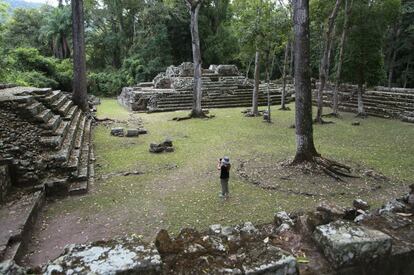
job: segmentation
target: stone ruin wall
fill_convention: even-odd
[[[351,274],[384,275],[396,274],[407,275],[414,273],[414,220],[412,216],[414,212],[414,186],[412,184],[410,193],[388,202],[381,208],[370,210],[370,206],[362,200],[354,200],[352,208],[344,208],[332,203],[322,202],[315,211],[291,213],[282,211],[275,213],[273,222],[259,225],[247,222],[234,226],[211,225],[208,230],[200,231],[190,228],[183,228],[176,237],[171,237],[166,230],[160,230],[153,242],[146,242],[136,235],[91,243],[69,245],[59,257],[45,265],[32,270],[20,267],[11,261],[0,263],[0,273],[7,275],[28,274],[31,270],[38,274],[72,274],[75,270],[80,274],[205,274],[282,274],[287,275],[310,274]]]
[[[30,115],[23,113],[19,110],[18,103],[11,101],[0,102],[0,133],[0,158],[9,165],[11,178],[17,185],[32,186],[38,184],[43,175],[42,170],[43,172],[48,164],[41,158],[42,153],[42,149],[39,145],[41,133],[41,129],[34,123],[30,121]]]
[[[0,162],[0,204],[4,203],[6,199],[7,193],[11,186],[11,181],[9,172],[9,168],[7,164],[1,164]]]

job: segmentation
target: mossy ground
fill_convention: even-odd
[[[48,205],[45,214],[45,223],[54,223],[65,215],[75,217],[77,234],[93,230],[98,232],[88,232],[90,239],[126,234],[141,234],[151,239],[161,227],[176,233],[181,227],[189,226],[203,229],[213,223],[236,224],[246,220],[258,223],[271,221],[274,212],[282,209],[289,211],[313,208],[322,198],[318,198],[266,190],[246,182],[234,173],[241,160],[283,160],[293,156],[295,151],[295,130],[288,127],[294,123],[294,111],[280,111],[273,107],[273,124],[262,123],[262,118],[246,118],[241,114],[242,108],[210,110],[217,117],[207,120],[194,119],[177,122],[171,118],[186,115],[187,111],[170,113],[130,114],[112,99],[104,99],[98,109],[98,116],[119,120],[110,126],[98,125],[94,130],[94,146],[96,158],[96,182],[86,196],[67,198]],[[407,191],[406,186],[414,180],[414,128],[412,124],[372,117],[361,121],[361,126],[350,126],[355,119],[353,114],[342,113],[344,119],[334,119],[335,124],[314,126],[316,148],[322,155],[347,164],[358,164],[375,169],[394,180],[393,193],[385,187],[379,191],[382,197],[392,197],[396,191]],[[220,187],[216,166],[217,158],[228,155],[234,164],[230,183],[231,198],[225,202],[218,197]],[[110,136],[109,131],[115,125],[125,125],[132,117],[141,117],[149,133],[136,138],[123,138]],[[151,142],[161,142],[168,137],[173,140],[175,148],[174,153],[152,154],[147,151]],[[346,197],[346,188],[338,197],[332,196],[329,200],[352,203],[352,197]],[[376,193],[367,193],[360,196],[376,206],[383,202],[376,201]],[[121,173],[128,171],[139,171],[144,174],[125,176]],[[299,182],[295,184],[305,186],[313,183],[309,182]],[[331,184],[331,179],[327,178],[326,184]],[[282,184],[282,180],[274,178]]]

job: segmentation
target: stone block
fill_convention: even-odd
[[[139,128],[138,131],[139,136],[140,135],[146,134],[149,132],[144,128]]]
[[[115,127],[117,128],[112,128],[110,133],[112,134],[110,135],[117,136],[121,136],[121,137],[125,135],[124,130],[124,129],[120,127]]]
[[[355,225],[348,222],[341,221],[337,221],[329,224],[318,226],[313,233],[313,237],[316,242],[322,249],[325,255],[328,259],[335,267],[350,266],[357,264],[366,263],[378,258],[387,256],[391,251],[392,245],[392,241],[391,237],[384,233],[377,230],[369,229],[365,227]]]
[[[171,139],[167,138],[163,143],[164,146],[167,147],[172,147],[173,145],[173,143]]]
[[[82,245],[71,245],[66,248],[64,254],[58,258],[48,263],[43,270],[44,274],[137,274],[160,274],[162,262],[160,255],[157,250],[153,245],[146,244],[135,238],[124,238],[122,239],[111,240],[106,242],[102,241],[90,244]]]
[[[219,65],[215,68],[215,72],[220,75],[227,76],[234,76],[239,75],[239,72],[237,66],[233,65]]]
[[[160,153],[164,152],[165,148],[162,144],[151,143],[150,146],[149,152],[154,153]]]
[[[279,248],[272,245],[266,245],[264,244],[258,247],[253,247],[248,250],[247,256],[250,260],[243,263],[244,274],[250,274],[248,275],[259,274],[272,274],[295,275],[299,273],[296,260],[293,256]],[[260,257],[256,256],[260,254]]]
[[[170,153],[175,151],[173,147],[165,147],[165,152]]]
[[[138,137],[139,135],[139,130],[137,129],[127,129],[126,132],[126,137]]]

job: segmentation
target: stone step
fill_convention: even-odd
[[[82,144],[80,160],[79,166],[76,174],[74,178],[77,181],[87,181],[89,173],[89,169],[91,142],[91,130],[92,120],[88,119],[84,128],[85,130],[83,143]]]
[[[59,109],[65,104],[68,99],[66,95],[64,93],[60,92],[58,92],[58,96],[50,103],[51,108],[55,109],[53,110],[57,110]]]
[[[65,163],[68,161],[70,153],[72,149],[75,142],[75,135],[79,124],[83,115],[79,109],[78,111],[72,121],[71,121],[69,130],[64,139],[60,148],[58,152],[49,155],[49,160],[54,161],[54,163],[58,166],[63,163]]]
[[[44,183],[45,194],[47,197],[54,196],[65,196],[68,194],[69,186],[69,182],[67,177],[61,177],[59,178],[48,178]]]
[[[67,116],[70,110],[73,105],[73,101],[67,97],[66,96],[66,100],[63,106],[58,109],[58,113],[65,117],[66,116]]]
[[[59,115],[55,115],[47,122],[49,123],[43,124],[41,126],[42,128],[48,131],[55,131],[61,123],[62,119]]]
[[[208,99],[204,98],[202,100],[202,104],[219,104],[236,103],[240,103],[251,102],[253,97],[249,96],[251,97],[239,98],[240,97],[234,98],[229,98],[231,97],[223,98],[212,98]],[[157,106],[163,105],[186,104],[192,104],[192,99],[190,100],[179,100],[181,101],[173,100],[162,100],[158,101]],[[270,100],[273,101],[277,100],[279,101],[281,100],[281,96],[277,95],[278,96],[270,96]],[[266,101],[267,103],[267,97],[259,97],[259,101]]]
[[[57,90],[56,91],[52,91],[49,95],[46,96],[41,99],[40,100],[44,102],[46,105],[51,106],[53,102],[54,102],[60,98],[62,94],[61,95],[61,91]]]
[[[237,103],[235,104],[229,103],[225,105],[203,105],[202,103],[202,107],[208,109],[221,108],[225,108],[246,107],[251,107],[251,102],[246,102],[248,103]],[[192,108],[192,106],[190,105],[185,105],[183,106],[174,106],[158,108],[149,110],[149,112],[164,112],[182,110],[187,110]],[[261,106],[266,106],[268,102],[259,102],[258,105]],[[279,105],[280,101],[278,102],[272,102],[271,106]]]
[[[49,109],[45,109],[45,110],[35,116],[34,115],[35,121],[42,123],[48,123],[48,122],[53,116],[53,114],[51,110]]]
[[[22,255],[25,246],[30,238],[30,233],[38,214],[44,203],[44,191],[37,191],[39,192],[25,194],[11,203],[0,206],[0,218],[1,222],[0,239],[0,262],[6,260],[14,260],[18,261]]]
[[[68,170],[72,172],[78,170],[79,166],[82,148],[82,145],[84,141],[84,137],[86,120],[87,120],[85,116],[84,115],[79,125],[78,131],[77,131],[74,145],[69,158],[68,162],[66,166]]]
[[[32,117],[33,115],[33,117],[39,114],[45,110],[46,110],[45,106],[39,102],[37,101],[33,101],[32,103],[25,107],[25,108]]]
[[[70,196],[78,195],[82,195],[87,193],[88,191],[88,180],[86,180],[84,181],[72,182],[69,187],[69,189],[68,191]]]
[[[42,146],[54,149],[60,148],[66,135],[69,130],[70,122],[68,121],[61,121],[61,122],[58,128],[49,136],[47,136],[41,137],[40,142]]]
[[[75,105],[73,105],[70,109],[66,116],[65,115],[64,120],[72,120],[76,113],[79,109],[79,107]]]

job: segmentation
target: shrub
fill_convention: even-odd
[[[88,75],[88,92],[95,95],[103,96],[108,97],[112,97],[118,95],[127,82],[125,77],[122,72],[112,71],[104,71],[102,72],[90,72]]]

